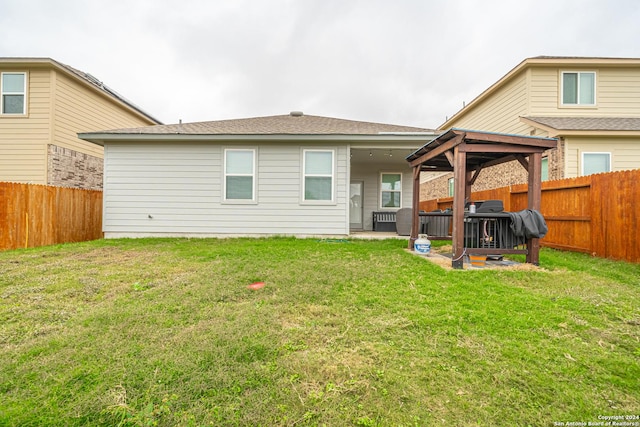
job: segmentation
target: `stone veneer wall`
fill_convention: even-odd
[[[103,160],[104,159],[51,144],[48,147],[48,175],[47,180],[49,185],[89,189],[102,189],[103,185]]]
[[[549,170],[548,179],[551,180],[565,179],[564,160],[565,146],[565,142],[563,138],[558,138],[558,142],[557,149],[553,149],[546,152],[548,155],[548,162]]]
[[[449,179],[453,177],[453,172],[430,180],[425,182],[420,185],[420,201],[424,201],[436,199],[449,197],[448,190],[448,183]]]

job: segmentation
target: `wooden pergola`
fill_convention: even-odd
[[[454,195],[452,220],[453,268],[462,268],[464,251],[464,214],[465,204],[469,199],[472,186],[483,169],[507,162],[517,160],[528,172],[528,209],[540,211],[541,195],[541,168],[542,152],[557,147],[557,139],[486,132],[452,128],[414,152],[407,159],[413,169],[413,218],[409,248],[413,249],[414,243],[418,236],[419,226],[420,172],[454,172]],[[527,239],[526,263],[539,264],[539,239]]]

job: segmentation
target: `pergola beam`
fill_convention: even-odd
[[[467,142],[462,144],[460,150],[470,153],[502,153],[525,154],[527,155],[532,152],[532,149],[524,147],[519,145],[515,145],[485,144],[486,143],[472,144]],[[542,152],[546,149],[540,149],[540,152]]]
[[[479,176],[480,173],[484,167],[482,166],[480,166],[473,172],[473,176],[470,178],[468,182],[469,186],[472,186],[476,181]]]
[[[452,166],[448,167],[442,166],[439,166],[435,167],[421,167],[421,171],[424,172],[450,172],[454,171]]]
[[[454,168],[454,156],[452,151],[446,151],[444,154],[448,161],[452,168],[453,166]]]
[[[515,159],[528,171],[529,171],[529,163],[526,158],[522,155],[514,155]]]
[[[464,137],[464,133],[460,134],[439,146],[415,159],[410,162],[410,166],[413,167],[420,165],[427,162],[432,159],[443,154],[452,149],[463,141]]]
[[[555,148],[557,145],[557,141],[547,138],[526,137],[526,136],[503,134],[465,130],[464,133],[467,141],[486,141],[494,143],[524,145],[530,147],[538,147],[546,149]]]

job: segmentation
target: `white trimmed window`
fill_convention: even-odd
[[[224,201],[241,201],[250,202],[255,201],[255,149],[224,149]]]
[[[596,72],[562,72],[562,105],[574,105],[578,106],[587,105],[595,105],[596,93]]]
[[[584,176],[598,173],[611,172],[611,154],[607,152],[582,152],[582,175]]]
[[[334,194],[335,154],[334,150],[326,150],[304,149],[303,154],[303,202],[334,202]]]
[[[380,198],[381,208],[401,208],[402,194],[402,173],[381,173]]]
[[[1,93],[0,102],[1,105],[0,110],[2,114],[9,114],[22,115],[26,114],[26,73],[22,72],[2,72],[0,80],[0,89]]]
[[[548,157],[545,157],[541,159],[541,181],[548,181],[549,179],[549,162]]]

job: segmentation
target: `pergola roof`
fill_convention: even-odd
[[[514,160],[521,160],[530,153],[540,152],[557,147],[557,139],[498,133],[452,128],[437,137],[410,155],[406,158],[412,167],[420,166],[422,171],[453,171],[453,162],[452,153],[455,148],[467,152],[466,159],[467,170],[476,170]]]

